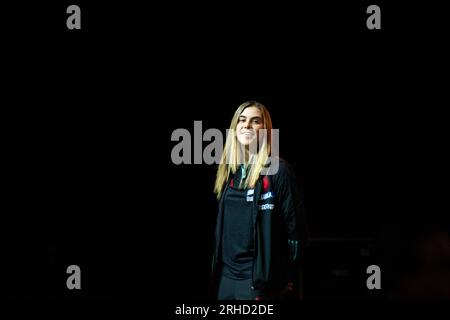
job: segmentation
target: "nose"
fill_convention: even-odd
[[[249,120],[247,120],[244,125],[245,128],[247,128],[251,129],[252,128],[251,121]]]

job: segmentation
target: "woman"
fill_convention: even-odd
[[[272,140],[272,123],[270,115],[265,106],[255,101],[249,101],[240,105],[233,116],[216,178],[214,191],[219,202],[219,207],[216,224],[212,272],[213,293],[219,300],[229,300],[280,299],[288,284],[290,267],[297,261],[306,239],[306,229],[303,203],[300,197],[294,176],[287,163],[277,158],[272,154],[275,149]]]

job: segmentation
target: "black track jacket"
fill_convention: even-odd
[[[280,159],[278,172],[273,175],[261,176],[254,189],[253,206],[253,229],[255,253],[253,263],[253,271],[252,275],[253,289],[258,290],[280,290],[285,287],[288,281],[288,269],[290,265],[289,255],[288,240],[298,241],[298,252],[297,257],[302,254],[302,249],[306,245],[307,237],[306,218],[304,210],[303,198],[299,192],[294,174],[288,163]],[[221,268],[222,227],[224,210],[224,194],[230,183],[227,183],[219,200],[213,248],[211,294],[216,295]]]

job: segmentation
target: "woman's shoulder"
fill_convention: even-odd
[[[276,194],[277,193],[284,192],[288,192],[292,195],[297,199],[299,199],[303,196],[299,193],[298,185],[298,181],[295,173],[294,168],[289,162],[283,159],[279,158],[278,161],[278,169],[276,173],[272,175],[270,179],[272,182],[272,186]]]
[[[272,160],[272,168],[273,166],[272,173],[272,178],[276,180],[281,179],[287,178],[292,176],[294,171],[293,170],[292,166],[289,162],[282,158],[277,157],[279,158],[274,159],[277,161]]]

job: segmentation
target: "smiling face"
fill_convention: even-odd
[[[256,107],[246,107],[242,112],[239,117],[236,129],[236,133],[238,141],[243,145],[247,146],[258,140],[257,139],[258,135],[258,131],[264,127],[262,116],[260,109]]]

